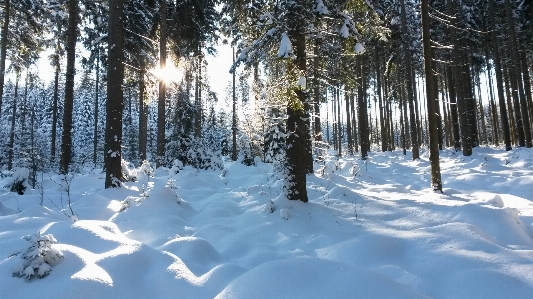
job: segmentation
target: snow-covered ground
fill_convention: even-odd
[[[309,203],[289,201],[280,196],[281,184],[268,164],[247,167],[237,163],[226,163],[226,171],[209,171],[186,168],[174,176],[168,170],[158,169],[152,178],[140,175],[139,181],[125,184],[125,188],[104,190],[104,175],[95,171],[75,176],[71,185],[72,209],[80,221],[73,222],[55,207],[65,207],[68,215],[67,196],[55,182],[61,183],[61,176],[43,177],[44,205],[40,206],[40,190],[29,190],[22,196],[0,188],[0,298],[326,298],[533,298],[533,149],[517,149],[507,152],[497,148],[475,148],[473,157],[464,157],[448,149],[440,153],[444,193],[434,193],[429,189],[430,173],[427,151],[418,162],[398,151],[391,153],[372,153],[366,164],[355,158],[328,161],[324,168],[317,163],[315,175],[308,177]],[[58,242],[52,246],[63,253],[64,258],[54,265],[49,277],[27,281],[11,274],[22,261],[19,255],[12,255],[30,244],[21,237],[38,232],[53,235]],[[8,177],[0,181],[2,187],[10,181]],[[175,179],[175,189],[169,179]]]

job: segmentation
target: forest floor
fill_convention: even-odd
[[[383,153],[373,152],[365,163],[354,156],[337,160],[330,156],[324,164],[315,164],[315,174],[308,176],[309,203],[287,201],[282,194],[282,182],[268,163],[249,166],[226,161],[224,171],[198,170],[187,167],[174,175],[170,169],[157,169],[153,178],[140,174],[137,182],[129,182],[119,189],[104,189],[104,173],[94,170],[75,175],[70,186],[71,207],[79,221],[69,220],[68,196],[59,175],[44,175],[42,192],[37,188],[19,196],[5,188],[0,189],[0,298],[248,298],[533,298],[533,149],[515,149],[508,152],[494,147],[477,147],[471,157],[465,157],[449,149],[440,152],[444,193],[433,192],[430,187],[430,170],[427,151],[423,151],[420,160],[412,161],[400,151]],[[20,251],[30,244],[21,237],[37,233],[53,235],[58,242],[52,246],[63,253],[63,258],[54,264],[51,273],[42,279],[29,280],[12,276],[14,269],[23,262]],[[10,177],[0,180],[2,188],[9,183]]]

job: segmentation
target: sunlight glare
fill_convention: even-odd
[[[168,64],[165,68],[161,69],[159,67],[152,70],[151,73],[159,79],[162,79],[167,85],[173,82],[178,82],[182,79],[183,75],[183,71],[172,64]]]

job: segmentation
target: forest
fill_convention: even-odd
[[[530,298],[533,291],[533,87],[533,1],[527,0],[192,0],[0,0],[0,298],[223,298]]]
[[[533,63],[532,34],[533,6],[526,1],[353,1],[214,1],[102,1],[2,0],[2,25],[0,65],[0,91],[1,135],[0,166],[8,172],[21,167],[29,169],[33,187],[38,171],[51,170],[66,174],[90,166],[106,170],[106,189],[128,179],[122,171],[122,164],[130,163],[139,166],[144,159],[169,168],[176,158],[186,165],[217,167],[215,161],[225,156],[235,160],[242,154],[249,165],[256,156],[267,162],[278,162],[286,173],[287,191],[290,198],[306,201],[305,175],[313,172],[313,162],[322,150],[332,148],[339,156],[356,154],[365,160],[370,150],[390,151],[399,148],[418,159],[420,146],[431,149],[433,189],[442,190],[439,168],[439,151],[449,146],[468,157],[478,145],[503,146],[507,149],[532,146],[531,131],[533,108],[530,67]],[[206,55],[216,55],[216,46],[230,43],[234,49],[233,80],[225,96],[212,92],[206,68]],[[167,65],[181,68],[183,76],[179,82],[168,82],[154,74],[154,69],[164,70]],[[39,59],[48,59],[54,68],[54,75],[40,73],[34,66]],[[250,106],[251,101],[255,110],[243,117],[237,106]],[[215,104],[222,97],[229,98],[228,111]]]

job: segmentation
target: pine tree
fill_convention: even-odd
[[[124,41],[124,33],[123,29],[124,19],[124,0],[110,0],[109,13],[108,59],[108,71],[107,76],[108,80],[106,110],[106,120],[105,143],[105,158],[104,160],[106,172],[105,188],[116,187],[120,187],[122,179],[123,179],[121,165],[122,152],[121,148],[122,140],[122,123],[123,101],[123,93],[122,86],[124,75],[123,57]]]

